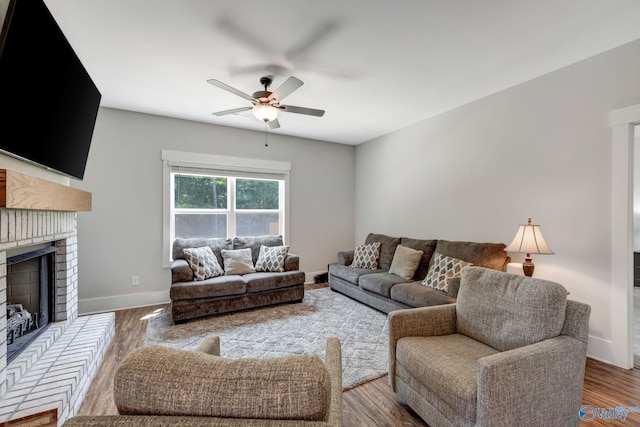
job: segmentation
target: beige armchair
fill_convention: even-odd
[[[135,351],[124,360],[114,377],[114,399],[120,415],[106,416],[77,416],[65,421],[63,427],[112,426],[268,426],[337,427],[342,425],[342,367],[340,342],[335,336],[327,339],[325,363],[318,356],[300,355],[269,359],[231,359],[220,357],[219,337],[210,337],[204,341],[196,351],[179,350],[156,345],[146,346]]]
[[[457,302],[453,304],[395,311],[389,314],[389,382],[397,395],[431,426],[578,426],[585,366],[590,306],[567,299],[566,289],[557,283],[471,266],[463,273]]]

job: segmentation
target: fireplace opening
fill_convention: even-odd
[[[47,247],[8,257],[7,262],[7,362],[8,364],[53,322],[55,298],[55,255],[56,249],[53,245]]]

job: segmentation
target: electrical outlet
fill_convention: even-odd
[[[139,276],[135,275],[136,276],[132,276],[132,286],[138,286],[139,284]]]

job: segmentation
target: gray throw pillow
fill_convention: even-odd
[[[389,272],[404,278],[408,280],[412,279],[424,253],[422,250],[417,250],[400,245],[399,244],[396,248]]]
[[[255,272],[255,270],[252,259],[251,248],[244,248],[246,249],[228,250],[222,250],[221,252],[224,262],[224,267],[225,275],[241,275]]]

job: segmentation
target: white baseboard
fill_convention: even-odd
[[[99,313],[146,306],[162,304],[166,304],[170,302],[169,291],[162,291],[122,295],[98,298],[78,300],[78,314],[83,315]]]
[[[613,344],[611,340],[607,340],[597,337],[589,336],[588,339],[587,355],[592,358],[609,364],[613,364],[611,361],[615,359],[613,356]]]

